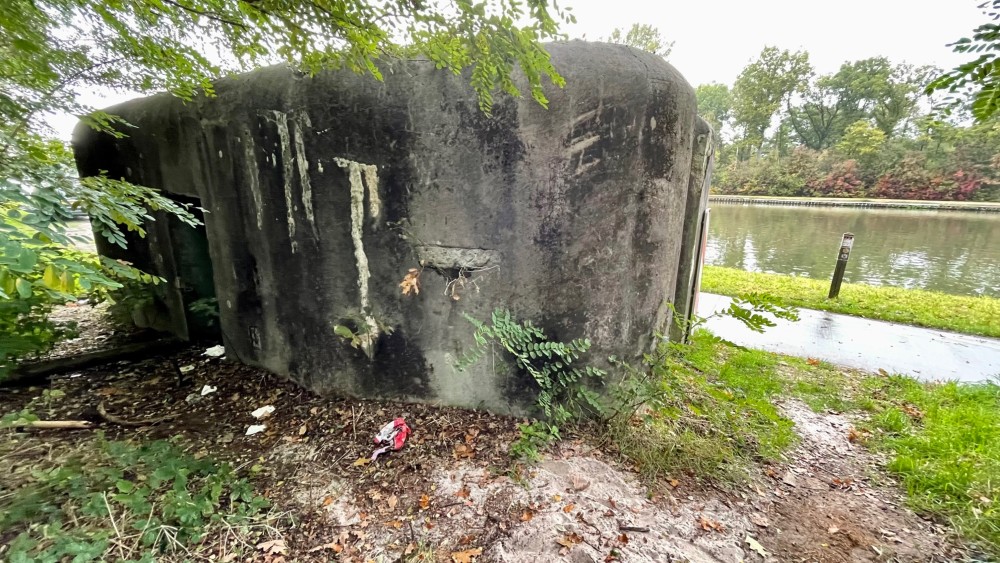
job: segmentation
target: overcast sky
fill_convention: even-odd
[[[977,6],[982,0],[721,0],[567,0],[579,21],[566,29],[570,37],[605,38],[615,26],[625,30],[635,22],[656,26],[667,40],[676,41],[669,59],[694,86],[713,81],[731,84],[745,65],[767,45],[794,50],[807,49],[812,63],[820,73],[834,72],[844,61],[884,55],[894,62],[907,62],[918,65],[931,64],[943,68],[953,68],[961,59],[945,45],[971,33],[972,29],[987,21]]]
[[[964,59],[954,54],[946,44],[971,33],[971,29],[987,21],[977,6],[982,0],[829,0],[823,1],[795,0],[564,0],[559,5],[571,5],[578,21],[564,29],[571,38],[601,39],[608,36],[616,26],[626,31],[633,23],[647,23],[658,28],[667,40],[676,41],[670,59],[693,86],[714,81],[731,84],[745,65],[767,45],[793,50],[804,49],[810,53],[810,60],[819,73],[833,72],[845,61],[884,55],[897,62],[952,68]],[[102,107],[125,100],[133,96],[105,92],[86,95],[84,102]],[[68,139],[77,119],[72,116],[57,116],[50,120],[61,138]]]

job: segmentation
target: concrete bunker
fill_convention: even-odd
[[[284,67],[267,68],[218,82],[216,97],[186,103],[164,93],[107,109],[137,126],[119,140],[78,126],[73,144],[80,175],[107,174],[157,188],[181,200],[197,202],[206,210],[204,238],[160,215],[145,239],[133,239],[124,253],[100,244],[100,251],[128,260],[169,280],[160,300],[160,326],[184,337],[191,336],[187,306],[194,297],[217,296],[222,335],[229,357],[282,374],[319,393],[401,398],[519,413],[532,402],[531,382],[503,362],[489,359],[459,373],[455,362],[472,344],[473,327],[462,314],[485,320],[497,306],[542,326],[552,340],[592,339],[591,359],[599,364],[610,355],[634,359],[650,348],[654,332],[669,330],[671,302],[682,315],[689,312],[711,164],[711,131],[697,116],[693,90],[674,68],[658,57],[622,46],[575,41],[546,46],[568,86],[548,89],[549,110],[529,99],[498,98],[491,117],[482,114],[466,81],[420,61],[385,62],[382,82],[341,70],[308,77]],[[365,345],[354,348],[332,329],[339,323],[367,335]],[[414,268],[419,276],[420,294],[403,295],[399,284]]]

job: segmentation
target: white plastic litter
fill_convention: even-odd
[[[248,427],[248,428],[245,434],[247,436],[253,435],[262,432],[266,429],[266,425],[252,425]]]
[[[195,366],[193,365],[186,365],[178,368],[180,372],[182,374],[190,372],[194,370]]]
[[[222,357],[225,353],[225,349],[223,345],[216,345],[205,350],[204,355],[211,357]]]
[[[201,390],[201,396],[205,396],[209,394],[214,393],[217,389],[217,387],[208,385],[204,385],[202,389]]]
[[[269,405],[262,407],[255,410],[251,413],[253,417],[259,419],[267,417],[271,414],[276,410],[274,406]]]

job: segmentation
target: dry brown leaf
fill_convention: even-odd
[[[520,521],[525,522],[531,521],[533,519],[534,513],[530,510],[526,510],[524,511],[523,511],[520,517]]]
[[[590,482],[587,480],[579,476],[573,476],[572,481],[572,485],[575,491],[582,491],[586,489],[590,486]]]
[[[623,545],[627,544],[629,540],[628,536],[624,533],[622,533],[617,538],[619,542]]]
[[[467,485],[463,485],[463,486],[460,490],[455,493],[455,496],[462,498],[469,498],[471,492]]]
[[[394,520],[387,522],[387,526],[388,525],[396,529],[400,529],[401,528],[403,524],[401,521],[397,520]]]
[[[680,482],[676,479],[671,479],[670,478],[669,483],[672,488],[676,488],[679,486]]]
[[[816,366],[820,364],[820,360],[819,360],[815,358],[807,358],[807,362],[809,365]]]
[[[417,548],[416,544],[412,542],[408,544],[404,550],[404,555],[409,555],[414,552]]]
[[[333,550],[336,554],[342,552],[344,548],[342,544],[335,542],[332,542],[320,545],[310,548],[307,552],[311,553],[327,549]]]
[[[453,454],[456,459],[469,458],[473,458],[475,455],[475,450],[471,447],[463,443],[460,443],[455,445],[453,450]]]
[[[283,539],[275,539],[258,544],[256,547],[266,555],[274,555],[287,554],[288,550]]]
[[[719,521],[713,520],[702,515],[698,518],[698,522],[702,529],[706,531],[714,530],[718,532],[724,532],[724,527]]]
[[[326,496],[328,497],[325,497],[322,503],[322,506],[326,507],[333,503],[335,499],[331,496]]]
[[[567,534],[562,538],[556,540],[556,543],[566,548],[571,548],[576,545],[583,542],[584,538],[575,532],[570,532],[572,533]]]
[[[306,424],[303,424],[299,429],[298,434],[301,436],[306,434],[308,429]]]
[[[847,437],[848,441],[852,443],[863,442],[865,438],[865,433],[856,429],[852,427],[849,429]]]
[[[468,550],[457,552],[451,552],[451,558],[454,563],[472,563],[474,557],[476,557],[482,554],[482,548],[473,548]]]
[[[400,283],[399,286],[402,290],[403,296],[408,295],[412,292],[415,296],[419,294],[419,282],[420,270],[415,268],[411,268]]]
[[[568,513],[573,511],[575,507],[575,505],[571,503],[566,505],[563,508],[563,512]]]
[[[388,506],[390,510],[394,510],[396,507],[398,503],[398,497],[395,495],[391,495],[386,501]]]
[[[429,508],[430,499],[428,495],[427,494],[423,494],[420,498],[419,504],[420,508],[420,509],[424,510]]]
[[[352,464],[352,466],[363,466],[371,462],[370,458],[366,457],[362,457],[355,460]]]

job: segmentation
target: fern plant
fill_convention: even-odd
[[[461,371],[466,369],[480,360],[490,346],[496,343],[513,357],[517,367],[531,376],[538,386],[536,404],[546,419],[556,426],[590,413],[602,414],[604,410],[597,393],[591,389],[591,383],[604,379],[606,372],[598,368],[576,364],[591,347],[591,341],[585,338],[573,340],[567,343],[550,341],[542,330],[529,321],[518,322],[506,309],[495,309],[488,324],[466,314],[465,318],[477,328],[473,335],[477,346],[461,358],[456,367]]]

